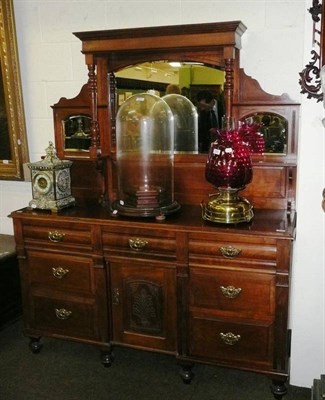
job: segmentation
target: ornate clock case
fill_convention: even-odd
[[[71,195],[71,188],[70,169],[72,162],[68,160],[61,160],[57,157],[55,149],[51,141],[46,151],[46,156],[41,161],[33,163],[29,163],[28,166],[31,171],[32,188],[33,196],[33,200],[30,201],[29,206],[34,209],[52,210],[54,213],[63,208],[75,205],[75,200]]]

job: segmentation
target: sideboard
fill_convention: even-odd
[[[59,214],[26,208],[12,213],[22,284],[25,334],[31,338],[30,344],[32,351],[37,352],[41,349],[40,337],[45,336],[74,340],[95,345],[101,350],[103,365],[110,365],[112,361],[112,346],[119,345],[173,354],[182,366],[181,375],[186,383],[192,379],[192,365],[196,362],[204,362],[269,374],[273,381],[273,393],[281,397],[286,391],[284,384],[287,378],[290,335],[288,328],[288,303],[291,255],[295,223],[294,214],[276,210],[257,210],[253,222],[233,226],[216,225],[202,220],[200,207],[184,206],[180,212],[162,221],[132,220],[126,217],[115,218],[101,206],[94,204],[62,210]]]
[[[27,207],[12,213],[22,287],[24,331],[30,338],[30,349],[37,353],[42,345],[41,336],[73,340],[97,346],[100,350],[102,363],[106,366],[112,365],[112,347],[119,345],[172,354],[181,366],[180,376],[188,384],[193,377],[192,366],[198,362],[246,370],[267,375],[272,380],[271,391],[277,400],[287,393],[286,382],[289,376],[290,332],[288,324],[290,273],[296,216],[295,210],[299,105],[285,94],[278,96],[265,93],[257,81],[246,75],[240,64],[241,36],[247,27],[240,21],[231,22],[127,29],[74,33],[82,42],[82,49],[88,69],[88,80],[74,99],[61,98],[53,107],[55,144],[59,158],[73,161],[71,169],[71,189],[77,205],[54,212]],[[160,221],[153,218],[134,218],[115,214],[112,205],[117,198],[116,118],[117,104],[117,88],[114,73],[129,66],[158,60],[193,62],[220,69],[225,74],[224,91],[226,116],[238,120],[266,116],[283,120],[285,144],[281,153],[252,154],[253,180],[242,193],[254,206],[254,219],[248,223],[224,225],[203,220],[200,203],[216,190],[203,178],[207,154],[174,154],[174,196],[181,206],[180,210]],[[81,120],[87,127],[87,138],[82,147],[72,148],[68,144],[71,126]]]

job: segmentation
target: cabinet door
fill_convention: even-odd
[[[113,262],[110,264],[111,294],[113,325],[113,342],[126,344],[131,346],[152,349],[156,349],[171,352],[175,352],[176,348],[176,286],[175,269],[170,266],[153,265],[147,262],[125,262]]]

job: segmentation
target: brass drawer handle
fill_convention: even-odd
[[[224,333],[221,332],[220,334],[220,338],[225,344],[230,345],[235,345],[241,338],[241,336],[240,335],[236,335],[233,333],[232,332]]]
[[[63,239],[65,235],[65,234],[58,231],[49,231],[48,233],[48,237],[50,241],[55,242],[61,242]]]
[[[67,319],[71,316],[72,312],[72,311],[67,310],[63,308],[59,309],[55,308],[55,313],[57,318],[62,320],[66,320]]]
[[[223,295],[228,298],[232,299],[238,297],[242,290],[242,288],[237,288],[233,286],[229,285],[231,286],[223,287],[225,286],[220,286],[220,289]]]
[[[52,273],[54,277],[58,279],[61,279],[70,272],[69,271],[68,269],[65,269],[61,267],[56,267],[58,268],[53,267],[52,269]]]
[[[139,251],[144,249],[147,245],[149,243],[145,240],[138,238],[134,239],[129,239],[129,245],[131,249]]]
[[[226,258],[234,258],[238,256],[241,252],[241,250],[232,246],[223,246],[219,248],[222,255]]]

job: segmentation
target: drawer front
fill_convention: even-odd
[[[98,338],[98,326],[95,309],[95,303],[93,299],[89,299],[81,301],[66,300],[53,298],[44,297],[40,295],[32,296],[31,307],[31,314],[30,327],[45,332],[61,335],[79,338],[81,337],[85,338],[94,339]]]
[[[261,243],[255,242],[250,238],[251,242],[225,241],[217,239],[212,241],[210,236],[209,241],[205,238],[190,238],[189,243],[189,254],[190,260],[204,263],[205,258],[209,258],[208,262],[221,262],[225,264],[233,264],[234,261],[238,263],[244,263],[248,261],[252,264],[257,263],[262,263],[276,266],[277,249],[275,243]]]
[[[271,365],[273,334],[272,325],[255,324],[229,322],[216,319],[209,319],[197,317],[192,317],[190,323],[190,355],[212,360],[243,364],[262,363],[266,365]]]
[[[23,226],[23,232],[24,240],[26,245],[39,245],[39,244],[53,247],[68,246],[72,246],[79,248],[83,251],[91,251],[91,228],[81,225],[74,227],[70,224],[57,224],[49,222],[45,223],[42,221],[37,221],[35,225],[32,221],[26,221]]]
[[[137,256],[142,257],[155,257],[171,259],[176,258],[176,241],[175,232],[168,232],[136,230],[129,230],[125,229],[120,232],[111,232],[103,231],[103,239],[104,253],[109,254],[125,255],[135,257]]]
[[[30,284],[33,286],[37,285],[55,290],[63,291],[92,293],[92,259],[87,257],[69,256],[60,254],[42,253],[30,251],[28,253],[29,278]]]
[[[191,307],[202,309],[229,316],[235,316],[247,318],[252,318],[269,319],[274,315],[275,305],[275,276],[271,274],[251,272],[247,272],[244,270],[235,270],[210,268],[190,268],[190,301]]]

